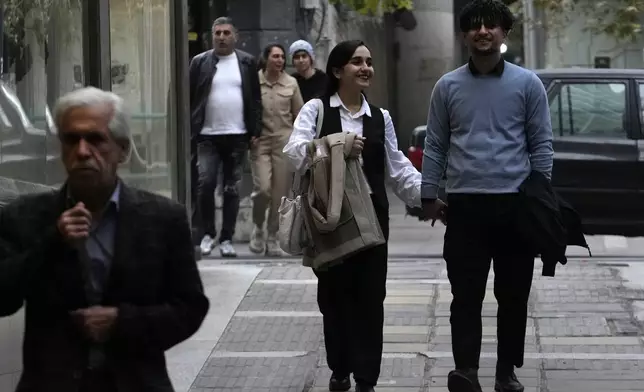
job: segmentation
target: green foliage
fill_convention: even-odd
[[[376,15],[385,12],[392,12],[398,9],[406,9],[411,10],[413,6],[413,0],[330,0],[331,3],[348,5],[347,6],[361,14],[367,14]]]
[[[604,34],[619,41],[634,41],[640,37],[642,29],[641,21],[644,10],[644,0],[538,0],[534,0],[535,7],[545,11],[547,27],[556,31],[564,28],[581,15],[585,16],[585,30],[598,35]],[[512,5],[520,15],[521,1]],[[532,21],[538,23],[540,21]]]

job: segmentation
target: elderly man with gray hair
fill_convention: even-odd
[[[46,391],[114,392],[173,391],[165,364],[164,352],[192,335],[200,326],[209,308],[195,260],[189,224],[184,207],[166,198],[127,186],[117,176],[118,165],[127,159],[131,143],[129,116],[125,113],[123,100],[115,94],[90,87],[74,91],[60,98],[53,113],[61,145],[62,161],[68,174],[67,182],[58,191],[23,196],[0,210],[0,317],[12,315],[25,305],[25,329],[23,349],[23,373],[17,388],[17,392]]]

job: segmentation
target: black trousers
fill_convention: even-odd
[[[331,267],[324,271],[314,271],[318,279],[318,304],[323,317],[325,343],[328,366],[336,375],[347,376],[353,373],[356,382],[368,385],[375,386],[379,377],[383,345],[384,301],[386,294],[387,261],[388,253],[387,244],[362,251],[340,264]],[[378,216],[383,233],[388,238],[388,212],[379,212]]]
[[[214,215],[215,211],[215,204],[214,193],[218,183],[218,176],[221,169],[223,176],[223,192],[222,225],[219,242],[232,240],[234,235],[240,200],[239,193],[239,186],[242,176],[244,161],[248,147],[248,135],[222,135],[220,136],[199,136],[197,143],[197,167],[198,175],[197,198],[197,210],[200,215],[200,222],[203,235],[207,234],[214,238],[216,234]]]
[[[497,356],[500,363],[519,367],[523,366],[527,315],[527,307],[533,275],[534,259],[525,240],[518,235],[517,225],[519,202],[517,194],[484,195],[475,194],[454,194],[448,196],[447,226],[444,245],[444,255],[453,298],[450,317],[453,353],[457,369],[478,368],[481,348],[482,330],[481,313],[491,261],[493,260],[494,280],[494,294],[498,303],[497,324]]]

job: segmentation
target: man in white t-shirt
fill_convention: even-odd
[[[235,48],[237,32],[230,18],[220,17],[214,21],[212,28],[214,48],[198,55],[193,58],[190,65],[190,94],[192,147],[196,154],[196,163],[198,175],[197,184],[196,212],[203,234],[200,247],[203,255],[209,255],[214,248],[216,233],[214,218],[214,192],[217,185],[217,176],[221,170],[223,177],[223,188],[222,225],[219,237],[220,252],[222,257],[235,257],[236,253],[231,241],[234,234],[239,206],[239,186],[246,152],[261,132],[261,95],[255,58],[251,55]]]

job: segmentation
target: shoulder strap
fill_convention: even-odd
[[[324,103],[322,99],[316,98],[317,107],[318,111],[316,121],[316,132],[315,139],[319,139],[321,132],[324,119]],[[293,171],[293,177],[291,191],[294,197],[302,193],[302,188],[301,190],[302,182],[302,174],[297,171]]]
[[[316,139],[320,137],[321,132],[324,119],[324,104],[322,100],[322,99],[317,98],[319,99],[316,99],[318,108],[317,120],[316,129],[316,135],[315,137]]]

